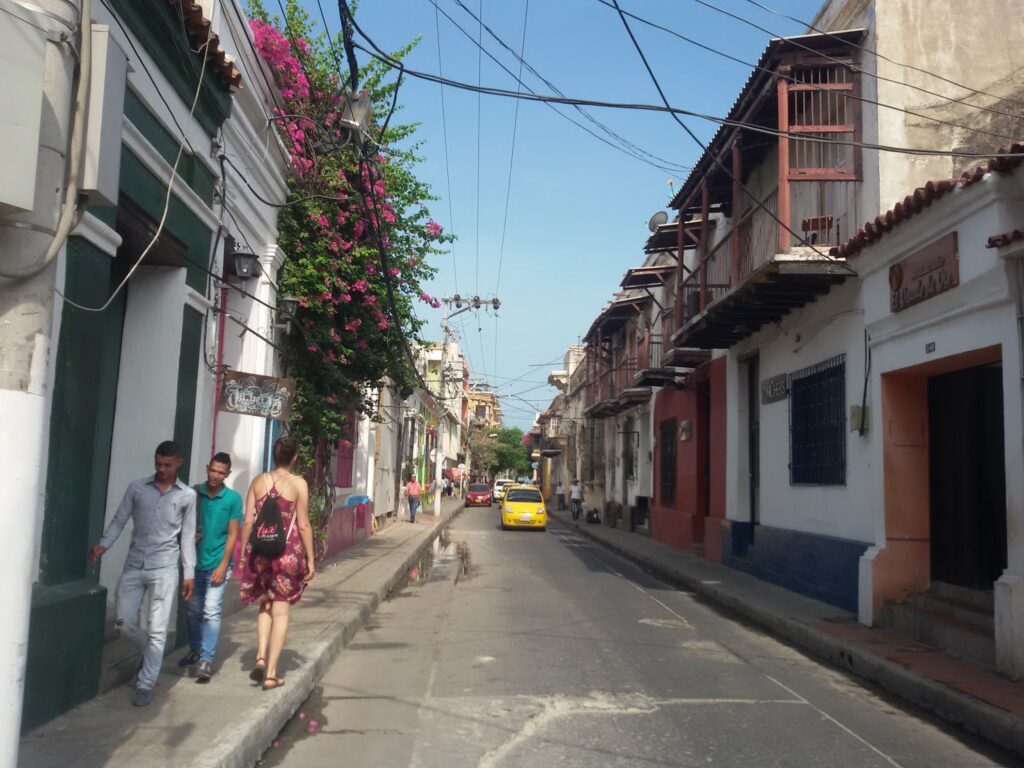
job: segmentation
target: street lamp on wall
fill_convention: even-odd
[[[259,258],[254,254],[246,252],[231,250],[225,254],[225,270],[228,275],[244,279],[248,279],[259,274],[260,270]]]
[[[285,321],[273,324],[275,328],[284,328],[286,334],[290,334],[292,329],[292,323],[295,319],[299,304],[299,298],[291,296],[280,297],[279,304],[279,315]]]

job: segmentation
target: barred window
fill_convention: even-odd
[[[845,485],[846,454],[845,449],[846,420],[845,415],[845,355],[840,355],[791,374],[789,379],[790,429],[790,483],[794,485]]]
[[[658,447],[660,463],[659,470],[659,505],[674,505],[676,484],[676,460],[677,422],[674,418],[661,421],[659,427],[659,443]]]

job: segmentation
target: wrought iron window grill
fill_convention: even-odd
[[[839,355],[789,375],[790,430],[790,485],[845,485],[846,453],[845,355]]]

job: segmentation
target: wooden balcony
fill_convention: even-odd
[[[693,271],[680,283],[679,330],[671,337],[674,346],[704,349],[727,348],[756,332],[765,324],[776,322],[789,312],[815,300],[851,274],[844,261],[828,255],[828,249],[852,232],[852,218],[848,213],[853,181],[813,181],[790,185],[790,201],[780,210],[777,189],[761,200],[761,205],[751,205],[735,224],[716,238],[707,237],[708,247]],[[784,227],[778,221],[801,219],[795,226]]]
[[[614,366],[603,363],[594,365],[591,369],[591,376],[588,381],[584,406],[585,413],[592,418],[603,418],[615,415],[635,405],[648,400],[651,394],[650,386],[636,383],[638,359],[636,356],[623,355]]]

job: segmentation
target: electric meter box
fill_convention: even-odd
[[[31,211],[34,205],[39,147],[39,137],[43,98],[46,37],[35,14],[8,0],[0,0],[0,71],[4,74],[0,83],[0,101],[3,105],[0,115],[0,203],[0,213],[13,213]]]

